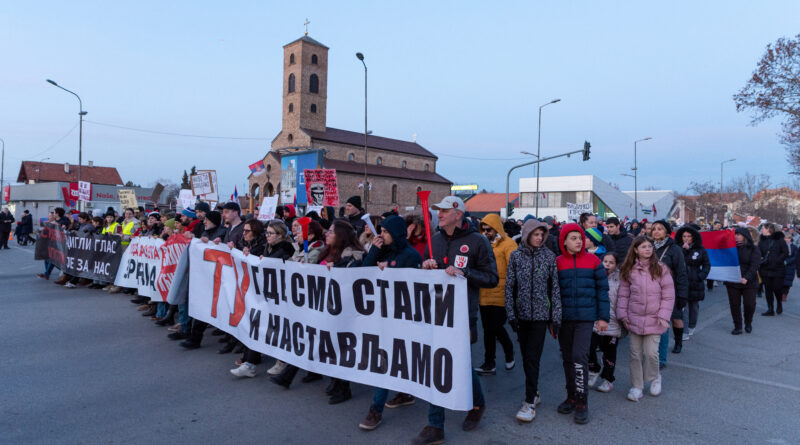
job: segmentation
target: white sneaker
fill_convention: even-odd
[[[689,336],[693,336],[695,331],[695,328],[688,328],[688,334]]]
[[[656,379],[655,379],[651,382],[650,389],[650,395],[655,397],[661,394],[662,388],[662,381],[661,374],[659,373]]]
[[[231,374],[237,377],[256,377],[256,369],[255,365],[245,362],[237,368],[229,370]]]
[[[68,283],[65,283],[64,287],[69,288],[74,288],[78,287],[74,284],[70,282],[66,282]]]
[[[613,383],[605,379],[601,379],[600,383],[595,389],[600,392],[607,393],[613,390]]]
[[[691,334],[687,332],[685,332],[682,336],[682,340],[685,341],[689,341],[691,337]]]
[[[589,388],[593,388],[597,382],[597,381],[599,377],[599,373],[597,373],[589,372],[588,386]]]
[[[513,369],[515,365],[515,361],[513,360],[510,361],[505,363],[505,368],[508,372],[509,371]]]
[[[628,400],[635,402],[637,402],[643,397],[643,393],[641,389],[633,387],[629,390],[629,392],[627,396]]]
[[[267,374],[270,375],[277,375],[281,373],[286,366],[286,363],[283,362],[279,360],[274,364],[274,366],[269,369],[268,368]]]
[[[523,422],[531,422],[535,417],[535,405],[527,403],[528,402],[523,402],[522,406],[516,415],[516,419],[517,419]]]
[[[532,405],[534,408],[541,403],[541,399],[540,392],[537,391],[534,401]]]

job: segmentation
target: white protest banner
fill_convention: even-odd
[[[278,202],[278,194],[270,197],[264,197],[261,205],[259,208],[258,220],[264,221],[268,221],[274,219]]]
[[[189,241],[181,235],[173,235],[165,242],[162,238],[140,237],[133,237],[127,249],[123,252],[115,280],[115,285],[130,288],[136,288],[140,295],[149,297],[155,301],[166,301],[173,281],[180,279],[180,274],[176,273],[179,261],[187,249]]]
[[[91,201],[92,197],[92,186],[90,182],[82,181],[78,181],[78,199],[86,202]]]
[[[322,212],[323,206],[311,206],[311,205],[307,207],[306,211],[306,215],[313,211],[317,213],[317,215],[322,215]]]
[[[182,189],[179,191],[178,200],[179,204],[182,209],[190,208],[194,210],[196,199],[195,195],[192,192],[192,190],[186,189]]]
[[[198,173],[206,173],[209,175],[211,183],[213,190],[211,193],[203,194],[202,198],[204,201],[215,202],[219,202],[219,186],[217,180],[217,175],[215,170],[198,170]]]
[[[194,195],[203,195],[215,192],[214,191],[210,174],[206,172],[202,172],[191,176],[191,190]]]
[[[466,279],[453,277],[439,270],[358,268],[333,268],[248,255],[225,246],[193,240],[189,248],[189,315],[228,332],[248,347],[304,369],[338,378],[411,394],[449,409],[468,410],[473,407]]]
[[[585,213],[590,213],[593,211],[593,207],[592,203],[579,204],[567,202],[567,207],[568,215],[567,220],[568,222],[575,221],[579,221],[580,214]]]

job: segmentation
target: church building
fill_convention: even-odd
[[[371,135],[367,135],[366,146],[364,133],[326,127],[328,47],[306,35],[284,46],[282,101],[282,125],[280,133],[271,141],[271,149],[263,159],[266,170],[259,175],[250,174],[248,192],[258,206],[264,197],[279,194],[281,204],[307,205],[307,201],[302,169],[336,169],[340,207],[351,195],[362,196],[362,204],[370,214],[379,214],[397,207],[402,212],[412,208],[420,209],[416,191],[431,190],[430,202],[435,203],[450,194],[451,182],[437,173],[437,156],[417,143]]]

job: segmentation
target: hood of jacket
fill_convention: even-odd
[[[388,246],[391,250],[399,252],[408,247],[407,234],[407,227],[404,219],[398,216],[391,216],[380,222],[381,230],[385,230],[392,236],[392,244]]]
[[[489,226],[496,231],[501,238],[501,240],[508,239],[508,237],[505,231],[501,220],[499,215],[494,213],[490,213],[481,220],[481,224],[485,224]]]
[[[568,223],[561,228],[559,236],[559,244],[562,248],[563,255],[571,255],[564,246],[564,243],[568,234],[572,232],[579,232],[581,237],[582,244],[581,247],[581,252],[584,252],[586,247],[586,237],[585,233],[583,229],[579,224],[575,223]]]
[[[675,231],[675,243],[682,247],[683,247],[683,234],[687,232],[691,234],[692,238],[692,243],[691,248],[696,248],[703,247],[702,237],[699,232],[695,229],[689,226],[684,226]]]
[[[745,244],[749,245],[753,245],[754,243],[750,232],[747,228],[741,227],[736,227],[735,229],[735,233],[738,234],[742,235],[745,239]]]
[[[760,235],[760,239],[763,240],[770,239],[778,241],[783,241],[784,237],[782,231],[778,231],[768,236]]]
[[[532,250],[537,248],[528,243],[529,235],[535,230],[539,228],[544,228],[545,234],[541,248],[544,246],[544,242],[546,241],[549,234],[546,224],[535,219],[530,219],[525,222],[522,228],[522,233],[520,241],[520,247],[523,248]]]

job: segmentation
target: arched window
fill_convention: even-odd
[[[293,135],[291,134],[289,134],[287,138],[290,143],[293,141]]]
[[[348,156],[348,160],[352,162],[355,161],[355,157],[353,153],[350,153]]]
[[[422,204],[421,203],[419,195],[417,194],[416,203],[418,205]],[[416,191],[418,193],[422,191],[422,189],[421,187],[417,187]]]
[[[382,159],[379,155],[379,157],[377,157],[376,161],[377,165],[382,165]]]
[[[295,92],[295,75],[291,73],[288,79],[288,93],[292,93]]]
[[[398,185],[394,184],[391,189],[391,203],[397,204],[397,186]]]
[[[406,168],[407,167],[407,163],[404,159],[401,164],[402,168]]]
[[[425,172],[429,171],[429,164],[426,163],[424,166],[424,171],[427,171]]]
[[[311,63],[315,65],[318,64],[318,60],[317,55],[312,55],[311,58]]]
[[[260,185],[258,184],[253,184],[252,188],[251,189],[251,195],[254,202],[260,202]]]
[[[289,63],[290,65],[295,63],[295,57],[293,53],[291,55],[290,53]]]
[[[317,75],[313,73],[310,77],[309,86],[309,91],[312,93],[318,93],[319,91],[319,79]]]
[[[310,109],[311,113],[315,113],[317,112],[317,108],[316,104],[311,104]]]
[[[293,112],[293,105],[291,102],[288,107],[288,112],[291,113]]]
[[[269,163],[266,167],[266,170],[268,174],[271,172],[271,166]]]

